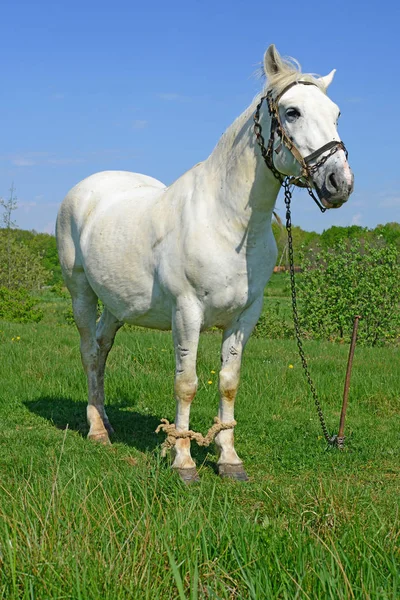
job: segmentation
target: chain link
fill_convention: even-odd
[[[327,427],[320,402],[318,398],[317,392],[310,374],[302,343],[297,305],[297,298],[295,282],[294,256],[293,249],[292,228],[290,206],[292,194],[290,180],[287,176],[283,182],[284,194],[284,198],[286,209],[286,226],[288,237],[288,247],[290,274],[292,304],[294,325],[297,344],[301,361],[312,395],[316,408],[324,437],[330,445],[336,445],[337,435],[330,436]]]
[[[282,186],[284,178],[280,172],[276,169],[271,158],[272,157],[273,137],[273,132],[275,128],[275,122],[271,122],[271,133],[268,144],[268,148],[265,148],[265,142],[264,138],[262,134],[262,127],[259,121],[260,117],[260,111],[263,101],[265,97],[262,97],[259,103],[256,108],[254,116],[254,131],[258,145],[260,146],[261,153],[266,164],[275,177],[280,183]]]
[[[338,143],[337,145],[331,148],[329,152],[325,155],[321,157],[321,158],[318,162],[313,165],[307,165],[307,169],[310,174],[312,174],[316,172],[328,159],[329,158],[339,150],[344,150],[347,159],[348,153],[343,143]]]

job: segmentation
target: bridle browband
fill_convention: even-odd
[[[283,89],[274,99],[271,91],[261,98],[256,108],[254,116],[254,132],[264,160],[267,166],[272,172],[276,179],[282,184],[286,177],[278,171],[274,165],[273,156],[274,137],[275,133],[280,137],[281,142],[274,152],[279,153],[283,144],[292,154],[299,163],[302,169],[301,174],[296,177],[292,177],[288,178],[288,184],[307,188],[308,192],[323,213],[326,210],[315,196],[310,185],[310,180],[315,172],[327,161],[327,159],[339,150],[344,150],[347,159],[348,154],[343,141],[330,141],[304,158],[291,139],[286,132],[281,122],[279,111],[279,101],[284,94],[290,89],[296,85],[318,85],[310,81],[294,81]],[[261,125],[259,121],[260,117],[260,110],[264,100],[266,100],[270,117],[271,117],[270,137],[266,149]],[[311,164],[324,152],[328,152],[317,163]]]

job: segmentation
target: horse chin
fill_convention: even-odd
[[[326,199],[322,197],[321,199],[320,197],[321,202],[326,209],[337,209],[341,207],[345,202],[346,201],[344,201],[333,203]]]
[[[341,186],[341,188],[346,188],[338,190],[333,193],[328,188],[325,181],[321,186],[314,180],[314,187],[317,193],[318,197],[320,201],[326,209],[340,208],[344,204],[346,203],[353,189],[353,184],[349,185],[349,184]]]

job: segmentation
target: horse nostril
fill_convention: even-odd
[[[336,181],[334,173],[331,173],[328,178],[329,182],[334,190],[338,191],[338,186]]]

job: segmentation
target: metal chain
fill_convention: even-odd
[[[329,152],[326,155],[322,156],[320,160],[313,165],[308,165],[308,172],[311,174],[315,173],[328,159],[329,158],[339,150],[344,150],[347,159],[348,155],[348,153],[343,143],[341,143],[331,148]]]
[[[291,190],[290,178],[286,177],[283,183],[284,193],[284,198],[286,209],[286,226],[288,237],[288,247],[290,274],[291,289],[293,316],[296,339],[300,357],[305,374],[311,391],[318,415],[324,437],[330,445],[336,445],[336,435],[330,436],[327,427],[319,399],[313,382],[309,370],[303,347],[300,331],[300,327],[297,306],[297,297],[295,283],[294,256],[293,249],[292,228],[290,206],[292,193]]]
[[[286,209],[286,226],[288,237],[288,248],[293,316],[296,339],[299,353],[302,364],[312,395],[319,419],[324,437],[328,444],[342,447],[337,435],[330,436],[327,427],[317,392],[310,374],[302,343],[297,305],[297,297],[295,283],[294,258],[290,206],[292,194],[291,187],[294,183],[300,185],[300,178],[285,177],[275,168],[273,160],[273,144],[275,132],[279,135],[283,143],[287,146],[287,137],[281,127],[272,102],[271,97],[268,95],[261,98],[254,115],[254,130],[257,142],[260,147],[261,153],[266,165],[284,188],[284,198]],[[271,120],[270,138],[266,149],[260,121],[260,110],[265,97],[267,100],[268,108]],[[343,148],[347,156],[347,150],[342,142],[331,149],[329,153],[322,157],[313,165],[306,165],[307,177],[316,172],[339,148]],[[301,186],[306,187],[309,194],[318,206],[322,213],[327,209],[322,206],[314,194],[306,178],[306,183]]]
[[[254,120],[254,131],[258,145],[260,146],[261,153],[265,162],[267,166],[274,176],[280,183],[282,186],[284,178],[280,172],[276,169],[271,158],[272,157],[273,137],[273,132],[276,127],[277,123],[273,116],[271,116],[271,132],[267,148],[265,148],[265,142],[264,138],[262,134],[262,127],[259,120],[260,118],[260,111],[263,101],[265,97],[262,97],[257,107],[253,118]]]

